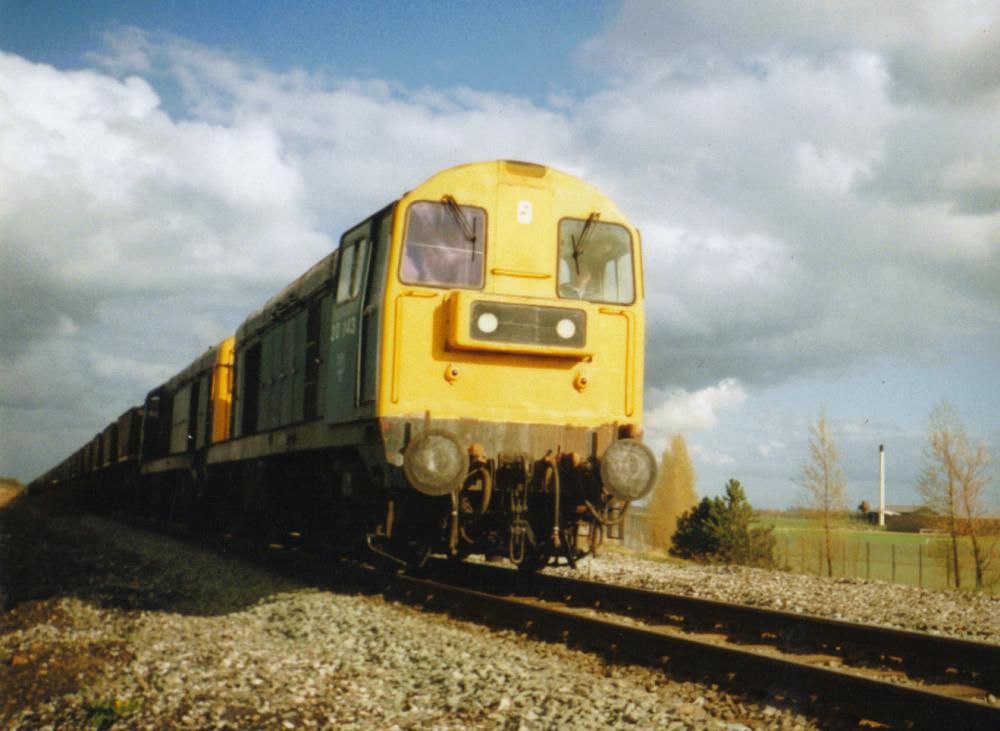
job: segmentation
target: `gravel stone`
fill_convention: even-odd
[[[6,728],[209,729],[271,728],[402,729],[568,729],[645,728],[678,729],[817,729],[817,722],[767,698],[759,703],[708,684],[671,680],[664,673],[644,667],[610,663],[592,654],[400,604],[382,597],[303,584],[240,561],[99,518],[12,519],[3,512],[3,611],[0,615],[0,725]],[[860,582],[839,582],[745,569],[691,567],[642,561],[610,553],[582,563],[578,574],[598,579],[769,606],[797,606],[806,611],[899,626],[922,624],[935,630],[997,641],[999,606],[994,598]]]

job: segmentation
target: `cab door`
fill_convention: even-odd
[[[335,283],[328,349],[325,415],[327,423],[345,422],[357,418],[359,395],[359,368],[364,281],[369,259],[371,222],[370,219],[342,236]]]
[[[359,405],[375,404],[378,385],[380,354],[382,310],[383,305],[388,254],[392,223],[392,210],[391,206],[379,213],[373,220],[371,231],[372,235],[369,250],[369,263],[364,290],[360,328],[361,353],[359,359],[360,368],[359,381]]]

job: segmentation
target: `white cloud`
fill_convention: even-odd
[[[169,365],[152,363],[136,358],[124,357],[98,352],[90,352],[88,358],[92,372],[101,378],[111,380],[118,383],[127,382],[133,383],[142,388],[148,388],[150,384],[157,384],[170,378],[173,374]],[[124,411],[125,406],[116,404],[114,407]]]
[[[819,194],[847,195],[857,181],[870,173],[872,161],[863,157],[856,157],[847,152],[834,148],[819,150],[812,142],[803,142],[797,151],[796,158],[797,167],[793,174],[798,185],[806,190],[813,189]]]
[[[692,392],[682,389],[665,392],[654,391],[648,395],[645,413],[645,426],[647,433],[647,440],[661,449],[671,435],[714,429],[718,425],[719,412],[738,409],[747,398],[746,392],[736,379],[727,378],[714,385]]]
[[[925,97],[933,99],[970,100],[994,93],[1000,88],[1000,78],[995,74],[997,54],[996,36],[1000,25],[1000,9],[993,3],[970,0],[954,0],[930,3],[911,0],[889,3],[874,3],[858,0],[831,3],[820,0],[804,0],[791,6],[778,0],[734,4],[725,0],[700,0],[696,2],[656,3],[626,0],[607,29],[585,46],[581,56],[590,64],[631,76],[654,60],[679,79],[694,80],[725,73],[763,72],[754,62],[770,53],[780,52],[822,63],[845,48],[866,48],[885,56],[895,79],[895,91],[904,98]]]
[[[737,464],[736,458],[726,452],[709,448],[702,444],[696,443],[689,444],[689,452],[696,463],[700,466],[705,465],[710,466],[715,469],[722,469],[729,468]]]
[[[757,452],[759,456],[767,458],[773,454],[784,451],[786,449],[786,445],[781,441],[774,439],[770,439],[765,442],[757,445]]]
[[[12,354],[22,353],[33,341],[66,332],[94,318],[101,302],[113,291],[181,291],[196,286],[211,287],[222,281],[275,280],[291,276],[309,263],[302,250],[316,255],[328,246],[328,238],[314,228],[303,203],[304,187],[300,172],[284,159],[281,138],[267,121],[250,121],[223,126],[194,121],[176,122],[159,109],[158,98],[147,82],[132,76],[120,81],[92,71],[66,72],[0,52],[0,189],[0,255],[4,259],[2,299],[6,305],[0,326]]]

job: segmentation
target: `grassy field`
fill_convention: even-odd
[[[844,520],[839,524],[833,540],[833,575],[837,577],[864,578],[938,589],[954,586],[947,554],[947,540],[942,534],[889,532],[854,520]],[[761,524],[774,527],[777,557],[781,565],[792,571],[825,575],[827,571],[826,555],[822,531],[817,522],[804,517],[771,514],[762,516]],[[962,589],[974,589],[974,574],[970,539],[962,537],[959,549]],[[994,539],[992,549],[995,556],[992,569],[986,575],[987,590],[995,592],[1000,588],[1000,546]]]

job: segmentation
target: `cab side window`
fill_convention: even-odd
[[[359,238],[341,248],[336,294],[336,300],[338,304],[354,299],[360,292],[364,277],[364,261],[368,243],[366,238]]]

